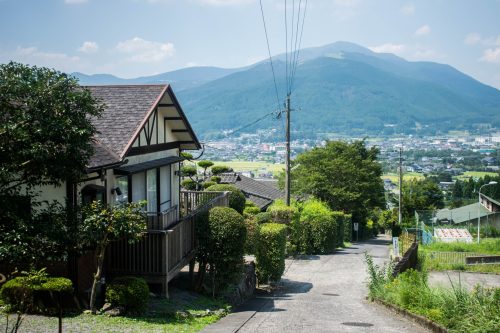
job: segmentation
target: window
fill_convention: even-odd
[[[146,181],[144,172],[140,172],[132,175],[132,201],[135,202],[143,200],[146,200],[146,186],[145,181]]]
[[[116,195],[116,202],[119,203],[124,203],[128,202],[128,186],[129,186],[128,182],[128,178],[126,175],[125,177],[121,177],[117,178],[117,182],[116,185],[121,191],[121,195]]]
[[[147,171],[147,211],[150,212],[157,212],[157,171],[156,169],[152,169]]]
[[[163,212],[171,207],[171,168],[169,164],[168,166],[164,166],[160,168],[160,211]]]

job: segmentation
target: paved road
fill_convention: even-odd
[[[203,332],[341,332],[428,332],[418,325],[365,300],[367,293],[365,284],[366,276],[363,252],[368,251],[379,264],[388,257],[388,239],[379,238],[368,243],[360,243],[333,255],[311,256],[287,261],[287,267],[278,291],[271,295],[259,297],[234,313],[227,316],[217,323],[206,328]]]

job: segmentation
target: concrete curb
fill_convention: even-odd
[[[420,325],[430,330],[435,333],[448,333],[447,329],[431,320],[419,315],[410,312],[395,305],[386,302],[380,299],[375,298],[373,301],[378,304],[383,306],[390,310],[410,319]]]

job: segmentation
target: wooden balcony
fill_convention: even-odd
[[[148,283],[161,284],[163,294],[168,297],[168,282],[179,273],[179,271],[193,259],[196,247],[195,230],[195,223],[199,223],[199,215],[216,206],[228,206],[229,200],[228,196],[229,192],[199,192],[190,191],[181,193],[180,207],[174,206],[159,214],[148,214],[148,231],[141,240],[133,244],[129,244],[125,239],[114,243],[109,246],[105,268],[106,276],[111,277],[129,275],[143,277]]]

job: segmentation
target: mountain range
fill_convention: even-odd
[[[484,126],[500,127],[500,90],[486,85],[448,65],[431,62],[411,62],[392,54],[374,52],[356,44],[345,42],[337,42],[322,47],[308,48],[301,50],[292,91],[292,131],[294,137],[316,137],[318,133],[335,133],[367,135],[402,133],[409,134],[434,134],[445,133],[450,130],[472,130]],[[277,97],[269,61],[263,61],[244,68],[228,69],[213,67],[192,67],[153,76],[130,79],[121,79],[107,74],[89,75],[73,73],[84,85],[103,84],[171,83],[193,127],[201,138],[222,136],[222,131],[244,128],[248,132],[272,127],[281,128],[282,124],[271,112],[281,109],[285,96],[286,55],[282,54],[272,57],[278,91]],[[266,115],[270,116],[250,126],[245,127]]]

